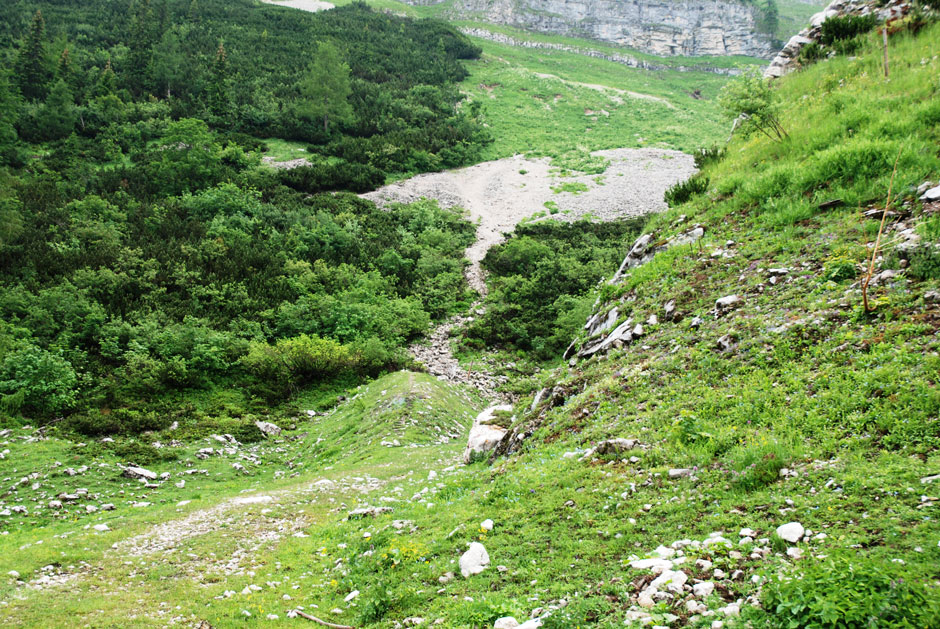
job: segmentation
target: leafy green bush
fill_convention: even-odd
[[[693,197],[697,195],[703,194],[708,190],[709,182],[708,178],[700,175],[696,175],[688,180],[675,184],[667,189],[664,196],[665,202],[671,207],[676,207],[688,201]]]
[[[910,276],[920,280],[936,279],[940,279],[940,246],[930,243],[919,246],[911,250],[908,255],[910,265],[908,272]]]
[[[32,344],[24,343],[6,355],[0,365],[0,403],[10,412],[20,411],[31,412],[46,416],[66,411],[75,404],[78,391],[78,377],[72,366],[63,356],[62,352],[54,353],[40,348]]]
[[[746,136],[756,132],[762,133],[773,140],[781,141],[788,136],[780,121],[780,106],[779,95],[772,87],[769,79],[764,78],[759,71],[753,70],[744,73],[735,80],[728,83],[722,90],[719,96],[719,103],[726,117],[736,121],[735,126]]]
[[[811,42],[803,47],[800,51],[798,58],[799,63],[802,65],[808,65],[826,57],[826,53],[822,46],[817,42]]]
[[[280,340],[275,344],[256,342],[250,345],[247,355],[242,359],[242,363],[249,372],[253,374],[262,387],[276,394],[284,395],[300,384],[321,379],[328,379],[355,365],[355,358],[348,347],[332,340],[305,335],[293,338]]]
[[[826,559],[800,562],[798,572],[779,579],[771,579],[763,589],[762,606],[767,613],[755,622],[766,629],[808,629],[839,628],[850,629],[908,627],[940,627],[940,597],[934,586],[908,580],[896,565],[883,560],[877,561],[856,555],[848,556],[831,556]]]
[[[722,147],[714,146],[713,147],[699,148],[694,154],[694,164],[697,169],[702,169],[708,165],[720,162],[726,153],[726,149]]]

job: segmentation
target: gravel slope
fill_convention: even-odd
[[[663,194],[668,187],[691,176],[695,171],[692,157],[678,151],[655,149],[614,149],[594,153],[611,161],[604,175],[556,176],[547,159],[531,160],[519,155],[451,171],[423,174],[361,196],[382,205],[392,202],[410,202],[423,198],[437,199],[442,207],[461,207],[468,212],[470,220],[478,224],[476,241],[466,252],[471,264],[467,280],[483,296],[486,289],[480,264],[487,250],[497,243],[521,221],[540,212],[547,213],[545,202],[555,202],[561,211],[551,217],[569,222],[588,215],[601,220],[638,216],[664,209]],[[588,187],[583,193],[554,192],[552,188],[566,183],[579,183]]]

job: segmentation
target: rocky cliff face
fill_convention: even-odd
[[[451,19],[476,19],[538,32],[593,39],[625,46],[657,55],[701,56],[706,55],[743,55],[769,58],[775,51],[771,36],[757,32],[761,11],[753,4],[724,0],[455,0],[445,13]],[[413,4],[439,4],[451,0],[405,0]]]

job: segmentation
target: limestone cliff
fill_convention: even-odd
[[[658,55],[702,56],[707,55],[743,55],[769,58],[775,51],[771,36],[760,32],[761,11],[755,3],[738,2],[733,0],[405,0],[413,4],[449,4],[443,13],[451,19],[469,19],[507,25],[531,31],[591,39],[615,44]]]

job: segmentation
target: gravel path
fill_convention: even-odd
[[[585,216],[606,220],[638,216],[665,209],[663,194],[668,187],[691,176],[695,171],[692,157],[681,152],[657,149],[617,149],[595,152],[611,162],[604,175],[557,176],[548,159],[531,160],[519,155],[451,171],[423,174],[362,195],[380,205],[397,202],[406,203],[425,198],[437,199],[442,207],[459,207],[466,210],[471,221],[477,223],[476,241],[465,251],[471,264],[467,272],[468,283],[484,298],[486,294],[485,277],[480,264],[488,249],[501,241],[519,222],[540,212],[547,214],[545,203],[550,201],[556,203],[559,211],[550,217],[558,220],[573,221]],[[450,334],[469,320],[463,317],[455,317],[435,329],[424,343],[410,347],[411,354],[438,378],[471,386],[491,401],[506,401],[495,391],[500,381],[484,368],[472,371],[462,368],[450,349]],[[583,187],[581,192],[556,192],[551,188],[574,183]]]

